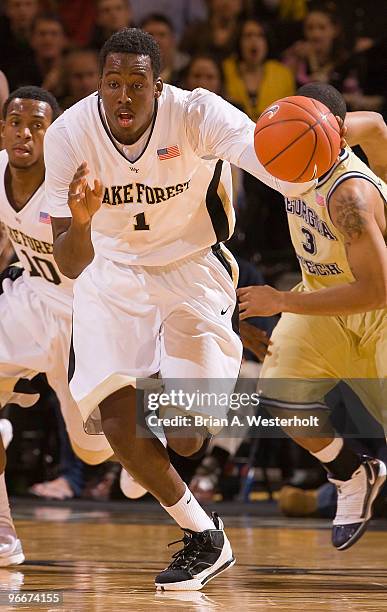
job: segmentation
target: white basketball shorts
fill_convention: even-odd
[[[3,292],[0,296],[0,406],[16,398],[14,389],[20,378],[31,379],[38,373],[46,373],[49,384],[56,392],[69,436],[73,447],[78,456],[88,463],[97,464],[112,456],[113,452],[104,435],[89,435],[84,431],[83,422],[78,409],[70,393],[67,380],[71,329],[71,311],[66,311],[63,304],[49,303],[42,299],[34,289],[25,283],[23,276],[15,280],[5,279],[2,285]]]
[[[233,390],[240,369],[242,350],[240,338],[233,328],[232,320],[236,302],[235,286],[229,272],[210,248],[167,266],[128,266],[97,256],[75,282],[73,310],[73,342],[75,365],[70,384],[71,392],[81,411],[83,419],[87,422],[96,405],[119,389],[129,385],[136,386],[136,380],[149,377],[157,373],[161,376],[165,389],[170,379],[190,379],[189,386],[192,390],[192,379],[202,379],[206,390],[217,389],[219,379],[230,381],[229,392]],[[226,250],[226,257],[229,263],[230,255]],[[223,249],[220,259],[225,257]]]

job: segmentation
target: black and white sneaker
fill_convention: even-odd
[[[158,590],[176,590],[195,591],[199,590],[208,582],[233,565],[235,561],[229,541],[224,532],[223,523],[214,512],[211,516],[214,523],[214,528],[203,532],[194,532],[184,528],[184,537],[171,545],[183,541],[184,547],[173,555],[173,562],[155,578],[155,584]]]
[[[386,478],[386,465],[378,459],[364,457],[364,460],[348,481],[340,481],[329,477],[329,481],[337,486],[337,512],[333,522],[332,543],[339,550],[344,550],[350,547],[363,535],[372,516],[373,504]]]

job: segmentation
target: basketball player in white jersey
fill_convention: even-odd
[[[147,379],[160,372],[166,393],[177,389],[172,379],[178,379],[181,392],[192,392],[194,388],[217,393],[222,380],[222,391],[232,391],[241,363],[241,341],[231,326],[236,296],[232,276],[233,260],[219,244],[233,234],[234,220],[231,196],[230,161],[282,192],[297,196],[300,186],[283,183],[271,177],[257,161],[252,144],[254,125],[248,117],[215,95],[202,89],[187,92],[161,82],[159,49],[151,36],[137,29],[125,29],[113,35],[102,48],[100,90],[69,109],[48,130],[45,142],[46,190],[54,237],[54,256],[63,274],[76,279],[74,294],[73,341],[76,364],[69,385],[87,426],[98,403],[104,432],[121,463],[143,489],[149,490],[184,531],[183,546],[169,567],[156,577],[157,589],[197,590],[235,562],[220,518],[207,515],[171,465],[165,447],[154,437],[136,436],[135,389],[139,379]],[[192,456],[206,443],[207,429],[191,428],[184,438],[171,429],[165,430],[169,446],[182,455]],[[211,420],[215,407],[195,404],[192,411]],[[163,411],[168,415],[188,415],[183,406],[169,406]],[[213,433],[218,425],[209,423],[208,430]]]
[[[387,383],[387,185],[346,146],[326,174],[319,179],[314,189],[305,189],[300,198],[286,198],[286,208],[292,241],[302,270],[302,282],[292,291],[280,291],[271,287],[249,287],[238,290],[242,318],[283,313],[273,334],[271,353],[265,359],[261,374],[260,388],[262,392],[261,402],[275,415],[284,417],[296,414],[300,416],[315,415],[325,427],[319,431],[290,429],[286,432],[318,459],[329,473],[329,479],[338,489],[337,513],[333,524],[332,543],[339,550],[348,549],[362,536],[372,515],[373,504],[386,478],[386,465],[379,459],[359,456],[345,440],[329,425],[324,397],[340,380],[344,380],[358,395],[364,404],[387,431],[386,391]],[[322,102],[343,123],[346,113],[345,100],[330,84],[312,83],[301,87],[297,94]],[[365,148],[369,161],[383,177],[387,175],[387,127],[382,120],[380,129],[370,133]]]
[[[74,449],[81,458],[90,463],[99,463],[113,454],[104,436],[90,436],[85,433],[79,412],[68,390],[67,371],[71,333],[72,293],[72,282],[60,273],[53,257],[52,236],[44,189],[45,171],[43,153],[43,141],[46,130],[59,111],[55,97],[38,87],[22,87],[12,93],[5,103],[3,113],[2,138],[5,149],[0,152],[0,219],[17,255],[22,267],[13,266],[3,273],[0,280],[0,407],[12,400],[28,406],[38,398],[29,387],[29,380],[40,372],[45,372],[50,384],[57,394],[68,432]],[[21,563],[24,556],[11,519],[4,477],[5,455],[3,446],[0,442],[0,566]]]

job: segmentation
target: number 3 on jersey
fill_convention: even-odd
[[[312,255],[316,254],[317,250],[316,245],[315,238],[311,231],[304,227],[302,227],[301,230],[305,238],[305,241],[301,243],[304,249],[308,254]]]

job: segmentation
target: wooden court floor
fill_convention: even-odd
[[[26,501],[24,506],[17,505],[14,511],[19,536],[22,540],[27,560],[23,565],[10,569],[0,569],[0,589],[19,589],[29,591],[57,591],[63,594],[63,604],[46,606],[36,605],[0,606],[0,612],[20,610],[49,610],[53,612],[90,612],[164,610],[208,611],[215,610],[245,611],[253,610],[328,611],[343,612],[351,610],[380,612],[387,609],[387,530],[383,530],[383,523],[376,523],[358,544],[348,551],[339,553],[330,546],[329,522],[308,520],[291,521],[280,518],[264,518],[251,515],[227,516],[223,518],[238,561],[234,567],[207,585],[203,591],[191,593],[156,593],[153,585],[154,575],[166,566],[175,547],[167,548],[167,543],[180,537],[179,530],[165,519],[158,508],[143,510],[141,504],[131,506],[129,515],[125,501],[113,512],[97,505],[85,509],[58,505],[54,507],[33,505]]]

